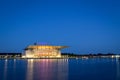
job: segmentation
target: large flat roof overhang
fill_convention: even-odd
[[[68,48],[68,46],[57,46],[45,45],[31,45],[26,48],[25,49],[25,50],[30,49],[43,49],[41,48],[46,49],[59,49]]]

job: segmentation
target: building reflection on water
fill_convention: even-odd
[[[27,60],[28,64],[27,62],[27,67],[26,80],[68,80],[68,59],[29,59]]]
[[[99,71],[99,68],[96,68],[96,64],[98,66],[98,60],[97,63],[93,64],[92,65],[93,68],[91,68],[91,63],[89,63],[90,65],[90,67],[88,66],[88,62],[91,60],[87,60],[85,61],[81,59],[76,60],[72,60],[74,59],[68,61],[68,59],[19,59],[21,60],[13,59],[9,60],[5,59],[7,60],[0,60],[0,80],[67,80],[74,79],[78,80],[83,79],[85,78],[82,76],[88,77],[88,78],[84,80],[88,80],[89,78],[90,77],[94,75],[87,76],[89,75],[86,74],[93,74],[95,73],[91,71],[96,71],[96,74],[100,74],[101,72],[101,68]],[[112,63],[110,60],[108,64],[106,63],[104,64],[105,69],[102,70],[106,70],[107,67],[108,69],[107,70],[111,70],[112,71],[112,72],[110,72],[105,71],[105,73],[107,77],[105,77],[110,79],[109,80],[115,79],[116,80],[120,80],[120,60],[118,59],[113,59]],[[97,77],[100,75],[97,75],[95,80],[102,80],[105,78],[102,79],[101,78],[102,77]],[[102,66],[104,66],[100,63],[99,65]],[[96,58],[95,60],[97,60]],[[109,60],[108,58],[107,60]],[[101,60],[99,61],[101,62]],[[109,73],[109,77],[108,75]],[[97,79],[99,78],[101,79]]]

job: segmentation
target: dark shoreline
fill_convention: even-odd
[[[120,60],[120,55],[111,53],[105,54],[100,53],[96,54],[80,54],[66,53],[62,53],[60,58],[52,57],[53,58],[49,57],[45,57],[35,58],[24,58],[22,57],[22,53],[0,53],[0,59],[82,59],[95,58],[119,58]]]

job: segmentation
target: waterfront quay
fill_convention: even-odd
[[[67,53],[63,53],[62,52],[61,57],[56,57],[58,58],[54,57],[41,57],[37,58],[39,57],[35,58],[28,58],[22,57],[22,53],[0,53],[0,59],[63,59],[67,58],[65,59],[73,58],[77,59],[82,58],[82,59],[95,58],[116,58],[120,59],[120,55],[114,54],[91,54],[93,55],[89,54],[86,54],[82,55],[84,54],[80,55]]]

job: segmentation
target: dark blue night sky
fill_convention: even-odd
[[[110,53],[108,52],[115,53],[120,53],[120,1],[114,0],[0,0],[0,52],[21,52],[24,48],[30,44],[33,44],[34,42],[51,44],[54,45],[66,45],[71,47],[62,51],[64,52],[70,52],[82,54],[86,53]]]

